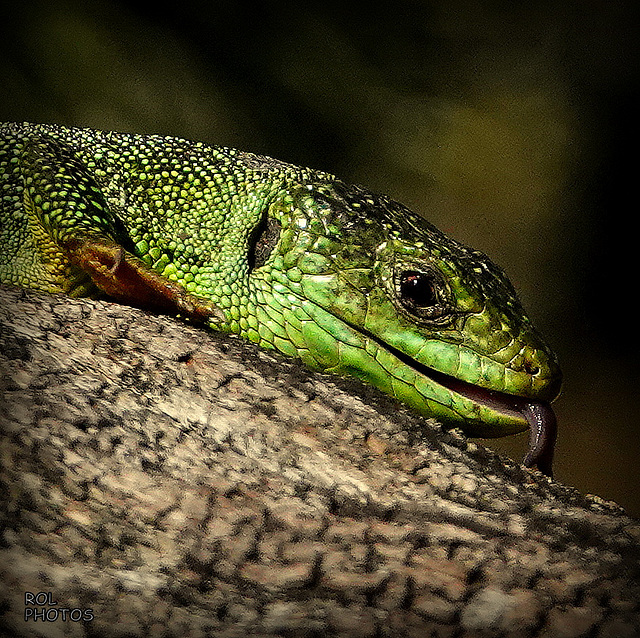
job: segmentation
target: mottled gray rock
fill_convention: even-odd
[[[114,304],[47,296],[2,288],[0,300],[2,543],[0,547],[0,599],[6,636],[160,636],[164,637],[335,636],[356,637],[409,636],[619,637],[640,635],[640,526],[615,505],[582,495],[408,412],[361,384],[320,375],[235,339],[214,334],[173,319]],[[49,592],[57,605],[25,605],[25,592]],[[35,609],[50,616],[51,622],[24,620]]]

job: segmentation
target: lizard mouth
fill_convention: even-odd
[[[462,396],[467,398],[475,403],[482,404],[506,415],[526,420],[529,428],[529,448],[522,463],[527,467],[535,466],[543,473],[552,477],[552,466],[555,442],[557,435],[557,423],[555,414],[549,403],[545,401],[535,401],[531,399],[483,388],[418,364],[420,371],[437,383]]]
[[[529,449],[522,463],[527,467],[535,466],[543,473],[552,477],[552,464],[557,431],[557,420],[549,402],[510,394],[485,388],[436,370],[418,362],[386,343],[382,343],[372,335],[369,335],[382,347],[389,351],[405,364],[439,385],[473,402],[487,407],[514,419],[526,422],[529,429]],[[559,380],[549,389],[549,395],[555,398],[559,392],[560,384]]]

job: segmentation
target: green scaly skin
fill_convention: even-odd
[[[560,373],[554,355],[534,329],[505,274],[483,255],[447,237],[418,215],[389,198],[340,181],[332,175],[240,151],[173,138],[124,134],[46,125],[10,124],[0,125],[0,183],[2,191],[0,214],[0,282],[37,290],[83,296],[107,295],[138,305],[161,308],[206,321],[211,328],[228,332],[297,358],[316,370],[358,377],[424,414],[476,436],[500,436],[525,430],[531,422],[525,411],[555,399],[560,389]]]

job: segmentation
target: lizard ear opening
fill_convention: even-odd
[[[281,226],[279,222],[265,213],[251,235],[249,241],[249,251],[248,256],[249,272],[264,265],[268,260],[280,237]]]

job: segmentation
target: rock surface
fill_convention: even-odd
[[[640,525],[615,505],[556,483],[409,412],[363,385],[322,375],[233,338],[214,334],[168,317],[105,302],[54,297],[4,288],[0,290],[0,399],[2,522],[0,553],[0,603],[3,635],[15,636],[304,637],[576,637],[629,638],[640,635]]]

